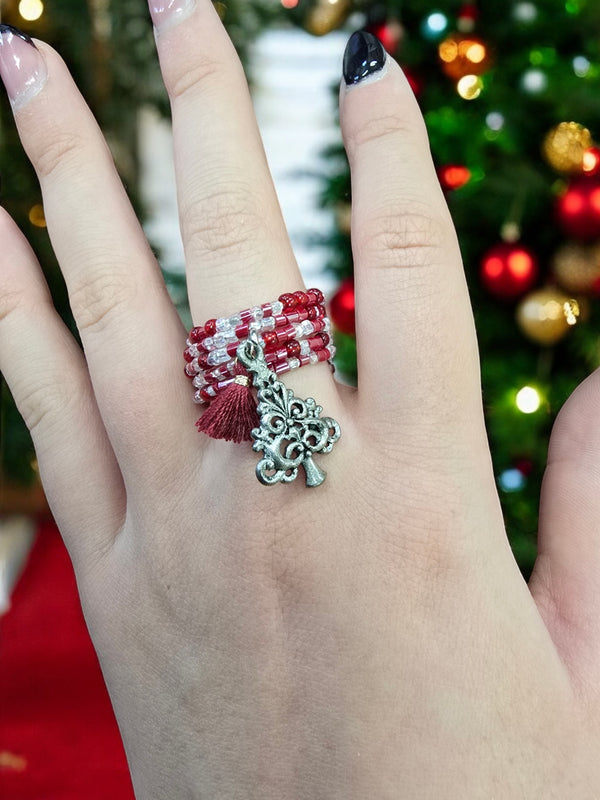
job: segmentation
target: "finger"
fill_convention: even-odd
[[[345,76],[340,92],[342,132],[351,167],[352,185],[352,233],[356,285],[359,400],[371,419],[403,428],[404,447],[422,449],[424,430],[437,448],[450,440],[458,441],[462,456],[473,452],[474,442],[482,452],[487,452],[481,405],[477,347],[467,288],[454,228],[432,164],[424,123],[409,84],[395,61],[388,56],[373,35],[359,33],[350,38],[345,58]],[[355,84],[351,82],[366,72]]]
[[[538,537],[538,555],[530,583],[530,587],[548,627],[565,661],[579,680],[596,691],[600,674],[600,490],[600,370],[597,370],[578,387],[562,409],[555,423],[549,447],[548,462],[543,482]]]
[[[13,105],[20,137],[40,180],[49,232],[67,283],[71,305],[82,338],[99,407],[119,461],[129,458],[142,473],[155,469],[155,459],[149,457],[161,440],[170,444],[173,453],[182,451],[177,445],[182,430],[178,408],[189,408],[188,388],[180,370],[180,355],[184,339],[180,323],[167,295],[161,275],[119,179],[109,151],[97,125],[58,54],[42,43],[33,44],[2,25],[0,29],[0,71]]]
[[[106,549],[118,531],[124,515],[124,492],[121,477],[98,410],[82,353],[53,308],[50,295],[34,255],[24,237],[5,211],[0,208],[0,239],[2,243],[2,257],[0,261],[0,370],[4,375],[17,405],[31,432],[47,498],[73,557]]]
[[[150,7],[157,33],[156,37],[162,72],[171,102],[180,218],[186,257],[190,302],[194,319],[200,323],[211,317],[224,316],[251,305],[274,300],[283,292],[302,288],[302,282],[286,231],[265,156],[242,67],[231,42],[211,2],[207,0],[195,2],[151,0]]]

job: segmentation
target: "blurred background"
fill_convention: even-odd
[[[336,104],[343,50],[351,30],[367,28],[403,66],[425,116],[438,175],[457,226],[477,324],[481,354],[484,404],[496,476],[512,548],[525,577],[529,574],[535,555],[539,490],[552,422],[573,388],[600,363],[600,4],[595,0],[486,0],[480,3],[457,0],[226,0],[214,3],[245,64],[268,157],[297,256],[307,284],[320,286],[327,294],[338,347],[338,371],[343,380],[355,382],[354,297],[350,243],[351,182],[338,128]],[[145,0],[1,0],[2,21],[51,43],[60,51],[103,128],[123,180],[161,264],[174,300],[189,325],[175,195],[168,106],[156,60],[153,36]],[[32,626],[40,617],[40,610],[74,589],[57,552],[29,437],[5,384],[1,384],[0,504],[0,670],[18,663],[23,651],[2,654],[2,637],[29,646],[18,607],[27,608]],[[8,104],[3,96],[0,108],[0,201],[16,219],[40,258],[61,315],[74,330],[65,289],[48,239],[39,187],[19,144]],[[12,728],[0,729],[0,777],[24,774],[33,757],[5,744],[23,707],[15,700]],[[14,589],[35,541],[34,550],[18,588]],[[40,638],[34,659],[45,646]]]

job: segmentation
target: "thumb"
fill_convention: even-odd
[[[547,465],[542,488],[538,542],[538,556],[530,583],[530,588],[548,628],[563,659],[575,678],[585,684],[597,687],[600,676],[600,369],[580,384],[558,415],[551,437]]]

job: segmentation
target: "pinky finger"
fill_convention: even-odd
[[[55,310],[40,267],[29,245],[9,215],[0,207],[0,240],[3,246],[0,261],[0,367],[18,408],[32,435],[46,496],[74,562],[102,553],[110,545],[119,529],[124,515],[125,493],[120,472],[97,407],[83,354]]]

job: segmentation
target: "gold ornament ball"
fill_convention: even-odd
[[[562,287],[570,292],[579,293],[597,292],[600,287],[600,245],[588,246],[575,243],[568,243],[558,249],[552,260],[552,272]]]
[[[576,301],[553,287],[546,287],[535,291],[526,296],[517,307],[516,320],[521,330],[528,338],[541,345],[551,345],[556,343],[565,336],[571,326],[576,322],[579,313]]]
[[[306,30],[312,34],[318,36],[323,36],[341,27],[352,10],[352,5],[351,0],[318,0],[313,8],[308,12],[305,23]]]
[[[542,152],[544,157],[554,170],[564,173],[581,173],[583,169],[584,152],[592,146],[592,137],[588,129],[576,122],[562,122],[549,131],[542,144]]]
[[[478,76],[486,72],[490,65],[491,60],[487,44],[478,37],[453,33],[439,44],[438,51],[444,73],[449,77],[457,81],[466,76]]]

